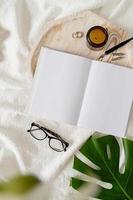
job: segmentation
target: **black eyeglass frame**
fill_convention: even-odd
[[[54,132],[38,124],[39,123],[32,122],[31,125],[30,129],[26,131],[29,132],[31,136],[35,139],[39,141],[41,141],[47,138],[49,138],[49,144],[50,148],[51,148],[55,151],[59,152],[66,151],[68,146],[69,146],[69,142],[68,144],[64,139],[63,140],[61,136]],[[50,143],[51,139],[55,139],[60,141],[62,145],[63,149],[61,150],[57,149],[52,147]],[[35,134],[32,134],[32,131],[39,130],[39,129],[43,131],[45,133],[45,137],[43,138],[38,138],[33,135]],[[37,127],[37,129],[32,129],[33,126]],[[53,136],[48,135],[50,134]]]

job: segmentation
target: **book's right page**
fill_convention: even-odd
[[[84,97],[78,123],[79,126],[88,128],[88,129],[105,133],[120,136],[124,136],[126,132],[130,111],[133,99],[133,69],[125,68],[123,67],[96,61],[93,61]]]

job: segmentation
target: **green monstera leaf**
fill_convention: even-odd
[[[123,172],[120,172],[119,166],[120,158],[120,145],[115,137],[110,135],[108,136],[104,136],[99,138],[93,137],[93,136],[89,138],[81,148],[80,150],[80,154],[96,166],[98,167],[96,168],[92,167],[77,156],[74,157],[74,163],[73,168],[79,173],[88,177],[91,177],[90,181],[82,179],[75,175],[75,177],[72,177],[71,182],[71,186],[75,189],[79,191],[83,188],[83,187],[88,185],[88,190],[93,176],[97,180],[96,182],[96,186],[98,183],[98,188],[97,192],[94,193],[92,197],[95,198],[105,200],[133,200],[133,141],[126,139],[121,139],[123,147],[124,153],[124,168]],[[107,188],[102,185],[102,187],[99,183],[99,181],[110,184],[111,184],[111,188]]]

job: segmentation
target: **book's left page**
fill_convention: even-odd
[[[32,96],[28,110],[28,113],[36,116],[37,117],[41,117],[53,120],[72,124],[76,125],[78,120],[84,94],[87,83],[88,78],[91,65],[91,61],[89,59],[85,58],[79,56],[61,52],[46,48],[42,48],[38,61],[37,68],[35,73]]]

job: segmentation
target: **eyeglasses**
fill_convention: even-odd
[[[34,121],[32,124],[31,122],[31,126],[29,130],[26,131],[29,132],[33,138],[35,138],[37,140],[41,141],[47,138],[49,139],[49,146],[55,151],[59,152],[66,151],[68,146],[70,145],[60,137],[62,136],[60,136],[56,133],[44,127],[39,125],[40,124],[36,124]]]

